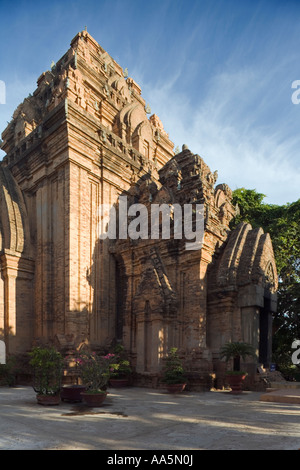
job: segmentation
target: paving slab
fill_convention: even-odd
[[[74,404],[63,402],[59,405],[46,407],[37,404],[33,388],[20,386],[15,388],[0,387],[0,450],[97,450],[122,451],[150,450],[161,451],[165,450],[177,452],[188,450],[194,451],[209,450],[295,450],[300,448],[300,404],[260,402],[261,392],[245,392],[240,395],[233,395],[227,392],[187,392],[177,395],[171,395],[162,390],[131,387],[122,389],[109,389],[109,395],[101,408],[88,408],[81,404]]]
[[[281,389],[275,389],[261,395],[260,399],[261,401],[282,403],[299,404],[300,406],[300,389],[297,388],[293,389],[283,388]]]

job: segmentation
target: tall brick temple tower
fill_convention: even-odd
[[[216,177],[200,157],[186,148],[174,155],[173,145],[158,116],[150,114],[139,87],[87,32],[83,31],[75,36],[66,55],[38,78],[37,89],[20,104],[2,135],[2,148],[6,153],[0,168],[0,258],[1,268],[0,291],[0,333],[6,344],[8,353],[16,354],[28,350],[36,343],[53,343],[64,352],[86,341],[93,348],[108,347],[113,340],[122,341],[132,360],[138,383],[154,383],[161,369],[162,360],[170,347],[178,347],[190,370],[204,378],[219,367],[218,350],[226,340],[244,340],[256,346],[259,362],[269,363],[271,351],[271,316],[276,307],[277,276],[271,241],[268,235],[244,223],[234,231],[229,231],[229,223],[234,214],[230,190],[226,184],[216,185]],[[170,204],[202,203],[205,208],[205,234],[202,250],[186,251],[182,240],[99,240],[99,230],[103,229],[99,205],[117,206],[119,195],[127,195],[129,204],[140,202],[149,206],[152,202]]]

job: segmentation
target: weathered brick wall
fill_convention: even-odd
[[[75,36],[68,51],[51,69],[39,77],[36,90],[17,109],[3,134],[3,150],[7,153],[1,165],[0,194],[1,235],[0,332],[4,338],[10,337],[11,350],[26,349],[34,342],[53,342],[64,351],[87,341],[93,348],[106,348],[115,338],[122,340],[142,381],[157,384],[164,357],[170,347],[177,346],[190,372],[194,385],[209,384],[212,371],[225,368],[218,360],[218,349],[227,340],[250,340],[259,350],[261,339],[255,332],[262,315],[267,319],[276,306],[276,270],[270,237],[244,223],[231,233],[228,225],[235,212],[231,202],[232,192],[226,184],[217,184],[217,172],[212,172],[200,156],[183,147],[183,151],[174,156],[173,145],[159,118],[154,114],[148,118],[146,106],[139,85],[131,78],[125,78],[122,69],[87,32],[83,31]],[[186,250],[185,239],[131,240],[99,240],[99,231],[105,231],[98,209],[101,204],[117,208],[119,195],[127,196],[129,205],[139,201],[150,209],[152,204],[203,204],[205,209],[205,230],[203,246],[198,250]],[[267,343],[268,329],[265,325],[263,334]]]
[[[148,118],[140,88],[132,78],[125,79],[122,69],[87,32],[83,31],[72,40],[70,48],[51,70],[42,74],[37,81],[37,89],[16,110],[11,121],[3,133],[3,149],[7,154],[2,164],[14,177],[26,200],[30,233],[26,234],[28,243],[32,248],[35,270],[30,299],[25,300],[25,286],[20,284],[20,298],[24,299],[24,314],[19,303],[15,314],[23,325],[29,310],[32,316],[30,337],[30,341],[52,342],[65,349],[85,341],[97,346],[108,344],[116,335],[116,261],[109,249],[109,241],[98,242],[100,218],[98,208],[100,204],[115,205],[119,194],[127,190],[133,182],[149,171],[154,172],[173,156],[173,146],[158,117],[154,115]],[[1,314],[2,324],[8,322],[6,329],[10,326],[4,306]],[[8,304],[3,296],[3,306]]]

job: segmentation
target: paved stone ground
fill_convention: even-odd
[[[300,405],[300,389],[288,388],[289,389],[285,388],[286,389],[272,390],[263,394],[260,396],[260,400],[264,401],[282,403],[287,403],[296,404]]]
[[[15,388],[0,387],[0,450],[167,450],[171,451],[196,450],[295,450],[300,448],[300,404],[270,403],[260,401],[260,392],[246,392],[236,397],[226,392],[207,392],[203,393],[185,392],[179,395],[170,395],[160,390],[136,388],[111,389],[104,405],[100,408],[88,408],[80,404],[71,404],[64,402],[54,407],[45,407],[37,404],[34,391],[31,387],[20,386]]]

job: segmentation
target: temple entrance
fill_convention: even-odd
[[[263,367],[268,367],[271,361],[272,345],[272,327],[271,329],[272,321],[272,317],[270,305],[270,299],[264,297],[264,306],[260,308],[259,325],[259,362],[265,366]]]
[[[122,341],[123,337],[124,312],[125,310],[126,301],[127,285],[125,273],[125,269],[124,264],[121,259],[118,259],[116,263],[116,315],[115,332],[115,336],[117,341]]]

